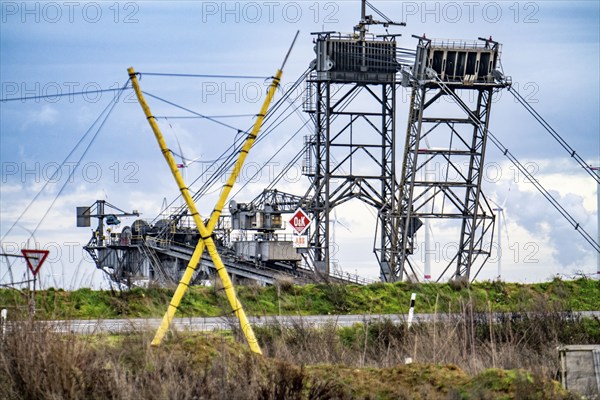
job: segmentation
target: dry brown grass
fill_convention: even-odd
[[[14,322],[0,344],[0,399],[268,399],[348,399],[361,398],[420,399],[492,399],[497,398],[540,399],[575,399],[552,382],[558,368],[556,349],[557,344],[600,342],[600,321],[587,321],[540,305],[537,314],[506,316],[498,320],[489,312],[475,310],[466,302],[459,316],[445,317],[431,323],[408,326],[387,321],[359,325],[343,329],[330,325],[316,329],[300,321],[291,327],[275,324],[255,329],[266,357],[258,357],[247,351],[232,322],[233,337],[226,334],[174,334],[159,348],[148,347],[153,333],[145,332],[116,336],[108,335],[84,336],[54,333],[42,325],[29,321]],[[404,365],[405,357],[412,357],[414,364]]]
[[[447,364],[456,365],[468,374],[477,374],[489,368],[512,369],[524,369],[538,376],[550,379],[555,378],[558,370],[557,346],[567,344],[587,344],[600,343],[600,319],[584,319],[575,315],[539,306],[537,312],[526,314],[504,314],[500,316],[489,312],[476,311],[468,304],[462,304],[462,314],[439,315],[439,319],[429,323],[415,324],[409,329],[406,324],[395,324],[388,320],[380,322],[365,322],[352,328],[339,329],[332,325],[314,329],[299,321],[293,326],[283,326],[279,324],[256,328],[257,334],[266,354],[272,357],[298,363],[309,364],[323,363],[347,365],[353,367],[370,367],[385,368],[404,363],[408,356],[418,363]]]
[[[305,398],[303,389],[310,381],[303,368],[280,361],[267,359],[251,354],[230,338],[214,335],[176,336],[159,348],[148,347],[151,336],[147,333],[116,336],[99,336],[83,337],[70,334],[56,334],[38,324],[22,322],[13,325],[2,342],[2,352],[0,358],[0,399],[9,399],[217,399],[296,399]]]

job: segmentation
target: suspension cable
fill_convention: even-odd
[[[230,115],[222,115],[200,116],[158,116],[158,115],[154,118],[159,119],[166,119],[164,120],[173,119],[210,119],[208,118],[216,119],[223,118],[221,119],[230,118],[253,117],[257,115],[255,114],[232,114]]]
[[[225,75],[203,74],[192,74],[170,73],[143,72],[139,72],[138,75],[145,76],[152,76],[175,77],[180,77],[203,78],[210,78],[233,79],[261,79],[266,80],[271,77],[259,76],[237,75]]]
[[[303,124],[277,149],[269,159],[265,161],[261,167],[257,169],[257,171],[244,183],[240,187],[230,198],[234,198],[260,173],[261,173],[265,166],[269,164],[298,134],[305,127],[309,121],[308,120]],[[281,173],[269,184],[269,188],[275,183],[279,181],[285,174],[293,164],[288,163],[282,170],[283,174]],[[301,156],[306,146],[303,147],[292,160],[295,162],[299,158],[298,155]]]
[[[595,179],[598,184],[600,184],[600,176],[594,174],[590,168],[581,157],[549,124],[516,90],[509,86],[508,90],[514,97],[542,126],[570,155],[589,175]]]
[[[285,113],[286,113],[293,104],[287,106],[282,112],[271,124],[260,137],[256,139],[255,145],[261,142],[271,133],[291,116],[294,110],[287,114],[287,116],[283,117]],[[223,172],[219,174],[216,173],[211,176],[211,181],[204,185],[202,189],[197,192],[194,197],[198,198],[203,195],[205,195],[216,182],[220,177],[226,171],[232,166],[231,161],[221,164],[220,170]]]
[[[239,150],[241,143],[235,142],[231,145],[198,176],[189,186],[192,186],[201,179],[216,165],[218,161],[224,160],[217,169],[194,195],[194,199],[196,200],[203,195],[207,194],[224,172],[232,165],[233,159]],[[296,80],[288,90],[283,95],[271,108],[265,118],[265,122],[270,121],[275,115],[275,119],[264,129],[264,133],[257,138],[255,145],[266,139],[274,130],[280,124],[275,124],[289,108],[289,106],[278,114],[278,112],[286,100],[303,81],[310,72],[310,68],[307,68]],[[179,207],[173,216],[183,216],[186,212],[184,207]],[[180,196],[177,196],[167,207],[167,209],[173,205]],[[244,132],[239,129],[238,132]],[[166,210],[162,210],[161,214]]]
[[[366,0],[365,2],[373,11],[386,20],[386,22],[390,23],[393,21],[387,17],[384,13],[379,10],[368,1]]]
[[[45,183],[25,208],[0,240],[4,240],[7,236],[29,210],[33,204],[45,190],[48,185],[53,182],[59,172],[66,163],[71,157],[77,149],[83,142],[102,118],[106,119],[114,107],[114,106],[125,89],[127,89],[128,81],[120,90],[117,96],[104,108],[100,114],[94,121],[61,163],[59,168],[57,168],[49,179]],[[76,164],[75,168],[71,169],[71,176],[73,173],[77,166]],[[69,178],[67,182],[71,179]],[[97,131],[95,135],[97,135]]]
[[[190,113],[198,117],[204,118],[211,121],[215,123],[236,131],[241,131],[241,129],[225,123],[209,116],[204,115],[170,101],[145,91],[143,93],[148,96],[185,111]]]
[[[275,115],[275,119],[269,123],[271,124],[264,128],[264,133],[258,137],[255,143],[255,146],[263,141],[282,123],[291,115],[291,113],[284,117],[284,114],[290,109],[291,105],[289,105],[278,114],[277,113],[283,105],[285,101],[304,79],[308,71],[308,70],[300,76],[292,86],[274,105],[272,108],[272,112],[270,112],[265,120],[266,121],[270,120]],[[193,196],[196,200],[202,195],[206,194],[214,184],[220,177],[220,175],[230,167],[237,150],[234,149],[228,160],[226,160],[198,192]]]
[[[95,141],[106,122],[113,111],[126,87],[129,83],[129,79],[122,88],[122,89],[115,98],[114,98],[106,115],[102,121],[78,160],[76,165],[71,169],[68,179],[66,179],[64,183],[49,206],[40,220],[32,232],[32,236],[39,228],[43,222],[58,199],[61,195],[73,176],[78,166],[82,161]]]
[[[60,98],[60,97],[82,95],[99,94],[107,92],[120,92],[124,90],[123,88],[116,88],[112,89],[105,89],[85,91],[76,92],[60,93],[44,95],[32,96],[25,96],[13,98],[8,98],[0,99],[0,102],[5,102],[20,101],[24,102],[28,100],[53,99],[52,100]]]
[[[484,133],[487,133],[492,142],[531,182],[536,188],[554,207],[595,250],[600,253],[600,244],[595,241],[592,237],[561,205],[517,159],[510,152],[489,130],[484,129]],[[456,93],[453,91],[436,75],[436,81],[444,92],[454,98],[457,103],[462,107],[479,129],[483,129],[481,123],[477,117]]]
[[[489,137],[496,147],[518,168],[520,172],[524,174],[538,190],[557,210],[584,238],[596,251],[600,253],[600,246],[566,210],[562,206],[539,182],[514,156],[507,148],[503,146],[501,142],[488,130],[487,132]]]

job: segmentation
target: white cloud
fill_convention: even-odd
[[[37,126],[46,127],[51,126],[56,124],[58,120],[59,114],[58,110],[53,106],[48,104],[44,104],[38,109],[30,112],[28,120],[23,124],[21,129],[24,130],[30,129],[33,126]]]

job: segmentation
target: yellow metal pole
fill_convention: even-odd
[[[277,72],[271,84],[264,102],[258,115],[251,133],[249,134],[236,162],[234,169],[223,189],[206,228],[208,232],[212,233],[235,181],[240,172],[246,157],[256,138],[280,80],[283,69],[300,31],[297,31],[293,41],[285,57],[281,67]],[[151,345],[159,345],[167,331],[190,282],[204,249],[205,245],[204,240],[199,240],[192,256],[171,301]],[[243,322],[240,317],[240,323],[251,349],[257,353],[261,353],[260,348],[257,343],[250,325]],[[227,294],[234,310],[239,309],[233,305],[238,304],[245,320],[247,319],[236,296],[226,271],[223,267],[227,280],[231,286],[233,294],[233,301]],[[131,77],[139,99],[144,100],[135,73],[131,67],[129,73]],[[148,119],[152,123],[158,128],[149,111],[147,104],[145,108],[141,101],[140,102]],[[250,328],[251,339],[247,334],[244,325]],[[224,286],[228,285],[223,281]],[[220,270],[219,276],[222,277]],[[136,78],[134,84],[133,78]]]
[[[220,196],[208,222],[207,229],[211,234],[218,221],[226,201],[240,172],[249,151],[253,145],[259,132],[282,75],[282,70],[278,70],[270,86],[258,116],[251,132],[247,137],[243,147],[240,151],[239,155],[232,172],[222,190]],[[202,254],[205,246],[204,241],[200,240],[197,244],[190,260],[170,303],[152,342],[152,345],[160,345],[166,333],[192,278]]]
[[[240,172],[247,155],[255,140],[259,132],[268,109],[269,105],[273,98],[281,77],[283,68],[298,36],[299,32],[297,32],[280,69],[277,72],[270,86],[265,100],[251,132],[248,136],[235,164],[234,169],[227,182],[224,186],[216,206],[211,214],[207,229],[211,234],[216,225],[229,194]],[[166,333],[192,278],[204,249],[204,241],[199,240],[186,269],[175,292],[171,301],[151,344],[156,346],[160,345]]]
[[[170,151],[167,147],[163,136],[154,117],[149,108],[141,91],[137,77],[133,68],[128,69],[132,84],[141,106],[148,120],[165,159],[171,170],[171,172],[187,205],[200,233],[201,239],[206,247],[222,282],[224,291],[233,310],[240,322],[241,327],[251,350],[256,353],[262,354],[261,350],[247,317],[240,302],[237,297],[230,278],[212,240],[211,234],[204,224],[200,215]],[[198,253],[196,262],[199,260],[200,252]]]

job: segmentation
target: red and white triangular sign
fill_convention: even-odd
[[[26,260],[28,266],[34,276],[37,274],[41,266],[48,256],[49,254],[49,250],[22,249],[21,251]]]

